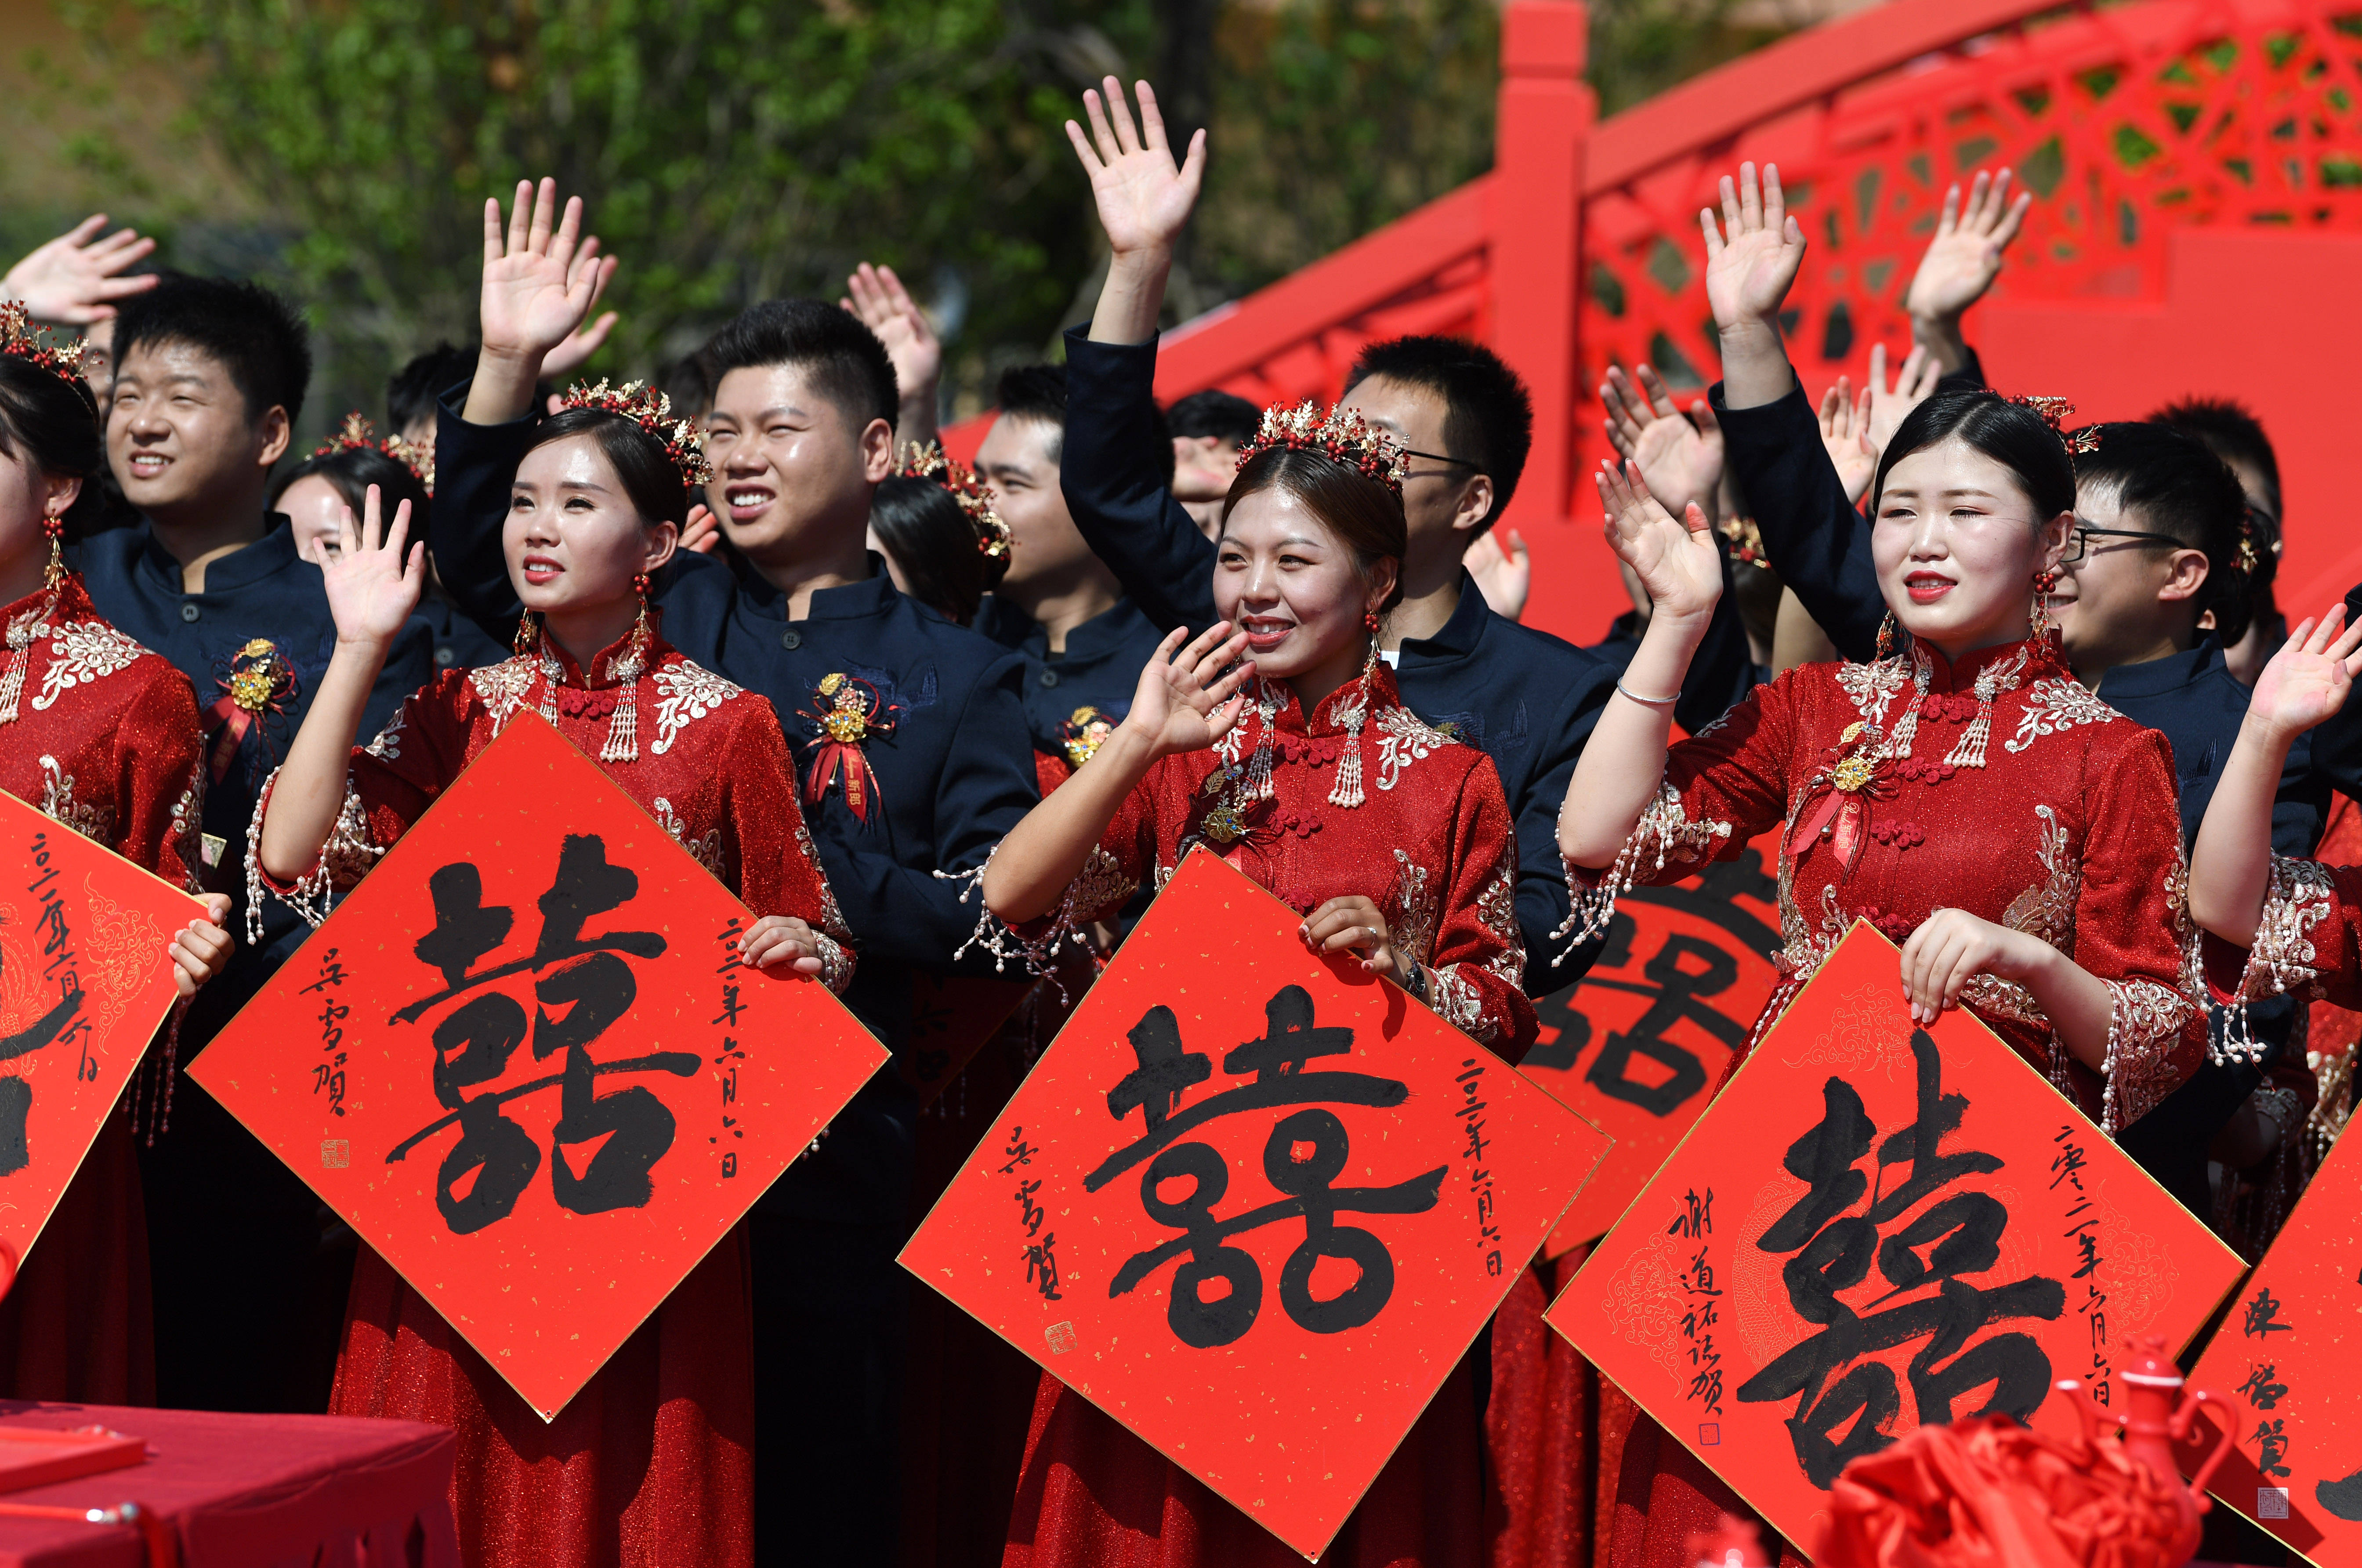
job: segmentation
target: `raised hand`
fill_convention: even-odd
[[[1194,133],[1185,160],[1175,165],[1152,87],[1145,81],[1135,83],[1140,114],[1137,129],[1118,80],[1111,75],[1104,79],[1105,102],[1097,91],[1086,91],[1085,104],[1091,128],[1088,139],[1075,120],[1065,122],[1066,133],[1088,175],[1102,226],[1117,256],[1145,250],[1168,251],[1195,207],[1205,165],[1205,131]]]
[[[1737,188],[1727,175],[1719,183],[1724,223],[1718,230],[1712,209],[1701,209],[1700,217],[1707,257],[1705,278],[1708,299],[1718,327],[1725,333],[1749,327],[1770,327],[1800,267],[1805,249],[1805,235],[1795,219],[1786,215],[1776,165],[1766,165],[1760,193],[1753,163],[1742,163]]]
[[[713,554],[719,547],[721,537],[718,523],[710,507],[700,502],[690,508],[678,544],[678,549],[708,555]]]
[[[1882,343],[1871,347],[1867,389],[1870,414],[1866,436],[1875,463],[1908,414],[1933,393],[1945,372],[1945,365],[1923,346],[1915,345],[1890,383],[1886,371],[1886,349]]]
[[[1606,412],[1606,433],[1618,454],[1637,464],[1648,488],[1672,512],[1695,502],[1711,516],[1725,462],[1724,438],[1707,399],[1697,399],[1690,409],[1695,424],[1681,415],[1667,387],[1652,368],[1644,364],[1636,369],[1637,381],[1612,363],[1599,392]]]
[[[340,644],[382,647],[399,634],[418,603],[425,583],[425,544],[405,546],[410,518],[409,502],[400,503],[390,528],[382,525],[380,491],[373,485],[368,489],[363,517],[357,522],[349,509],[345,510],[341,548],[336,558],[323,566],[321,574]]]
[[[1620,473],[1613,463],[1603,462],[1595,480],[1606,517],[1606,536],[1611,547],[1639,578],[1652,604],[1651,624],[1660,616],[1704,619],[1718,601],[1723,586],[1722,558],[1703,509],[1693,501],[1678,521],[1653,497],[1637,464],[1628,461]]]
[[[1253,673],[1253,662],[1243,658],[1247,642],[1243,633],[1233,634],[1231,623],[1220,621],[1182,647],[1186,627],[1169,633],[1143,669],[1124,726],[1148,741],[1153,757],[1206,748],[1219,742],[1242,716],[1247,701],[1240,690]]]
[[[2259,674],[2250,702],[2247,718],[2282,739],[2291,739],[2342,711],[2356,678],[2362,676],[2362,625],[2344,626],[2345,605],[2340,602],[2317,622],[2309,620],[2300,624]]]
[[[1507,530],[1505,548],[1501,528],[1496,527],[1478,536],[1463,555],[1462,565],[1473,577],[1489,608],[1508,620],[1518,621],[1530,593],[1530,559],[1527,544],[1516,530]]]
[[[895,370],[904,404],[915,403],[913,393],[922,389],[930,403],[942,371],[942,348],[930,325],[892,269],[863,261],[847,280],[847,297],[841,299],[840,306],[862,320],[883,343]]]
[[[100,239],[107,217],[98,213],[26,256],[0,278],[0,300],[20,300],[36,320],[65,325],[85,325],[116,315],[116,301],[150,290],[161,281],[159,275],[122,276],[126,270],[152,253],[157,243],[127,226]]]
[[[1826,391],[1817,414],[1823,444],[1837,471],[1849,501],[1858,504],[1873,477],[1880,453],[1867,440],[1871,419],[1871,394],[1866,388],[1858,400],[1852,394],[1849,379],[1842,375]]]
[[[1935,236],[1904,297],[1905,311],[1916,319],[1948,322],[1957,318],[1989,289],[2000,271],[2003,252],[2018,233],[2033,197],[2025,192],[2010,202],[2011,170],[2004,168],[1994,177],[1981,171],[1975,176],[1964,208],[1959,184],[1949,187]]]
[[[615,269],[614,259],[600,258],[598,238],[580,235],[583,208],[580,197],[569,198],[559,216],[555,180],[544,178],[536,191],[531,182],[520,182],[504,229],[499,201],[487,200],[484,214],[484,263],[480,299],[482,341],[486,354],[533,364],[536,370],[589,320]]]
[[[618,312],[607,311],[585,325],[579,326],[545,356],[542,364],[542,375],[552,381],[562,381],[570,377],[603,346],[619,319]],[[606,265],[612,270],[613,263],[611,259]]]

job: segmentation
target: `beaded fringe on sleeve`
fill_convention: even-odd
[[[278,775],[276,768],[265,781],[248,827],[245,862],[248,939],[251,945],[261,942],[261,909],[265,892],[277,896],[315,930],[330,913],[336,887],[352,887],[386,851],[372,841],[360,797],[348,778],[347,792],[335,824],[313,868],[285,885],[270,877],[260,867],[259,850],[261,827]]]
[[[2103,1131],[2113,1136],[2156,1108],[2180,1086],[2169,1058],[2173,1043],[2191,1023],[2197,1004],[2179,988],[2149,979],[2103,980],[2111,999],[2111,1019],[2103,1062]]]
[[[1576,948],[1607,931],[1618,896],[1645,879],[1651,879],[1670,865],[1694,865],[1709,859],[1729,840],[1732,826],[1725,821],[1689,821],[1679,792],[1668,782],[1661,782],[1656,797],[1645,810],[1609,868],[1603,874],[1567,865],[1572,907],[1568,920],[1552,933],[1554,939],[1573,938],[1552,960],[1553,968],[1562,964]]]
[[[2319,999],[2317,955],[2311,933],[2333,910],[2336,894],[2327,869],[2318,861],[2274,855],[2270,857],[2266,900],[2234,995],[2215,998],[2227,1009],[2223,1029],[2226,1044],[2249,1059],[2260,1059],[2261,1048],[2248,1029],[2247,1004],[2285,995]]]
[[[996,973],[1003,972],[1011,962],[1021,963],[1030,977],[1049,977],[1057,985],[1054,961],[1061,949],[1088,950],[1089,939],[1085,928],[1093,918],[1125,902],[1137,889],[1137,880],[1125,873],[1113,855],[1095,845],[1076,879],[1068,886],[1056,911],[1042,919],[1019,922],[1022,930],[1001,920],[983,901],[980,884],[992,858],[966,872],[934,871],[937,879],[962,883],[959,900],[965,905],[973,895],[980,910],[976,930],[952,955],[956,960],[977,946],[994,956]]]

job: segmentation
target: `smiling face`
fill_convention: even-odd
[[[706,446],[715,476],[705,492],[729,539],[759,566],[787,567],[860,547],[866,539],[873,491],[892,470],[892,427],[882,418],[859,425],[799,366],[777,365],[737,368],[723,375],[706,423]]]
[[[631,603],[636,597],[634,580],[639,573],[655,571],[670,555],[677,531],[670,522],[646,523],[634,507],[596,437],[581,435],[535,447],[520,463],[502,531],[502,546],[512,584],[527,610],[558,616]]]
[[[2033,577],[2060,555],[2072,513],[2039,520],[2014,470],[1957,438],[1949,438],[1898,458],[1888,471],[1873,527],[1873,556],[1883,597],[1904,629],[1950,656],[2023,638],[2028,632]]]
[[[260,486],[270,468],[286,449],[290,429],[285,411],[275,405],[256,415],[221,362],[202,349],[182,343],[141,343],[121,360],[115,374],[106,433],[109,459],[126,498],[158,522],[213,521],[204,515],[235,502]]]
[[[1245,634],[1258,676],[1297,682],[1308,706],[1352,675],[1363,656],[1366,613],[1381,605],[1392,589],[1396,563],[1382,559],[1365,582],[1354,552],[1296,495],[1274,485],[1242,497],[1232,508],[1219,545],[1212,586],[1217,613]]]
[[[293,481],[281,493],[275,508],[289,516],[299,558],[322,566],[336,559],[341,551],[343,520],[348,508],[342,494],[325,478],[315,472]]]
[[[2082,558],[2061,569],[2061,580],[2054,597],[2054,615],[2060,626],[2065,652],[2079,670],[2101,670],[2158,656],[2156,650],[2195,624],[2197,600],[2207,578],[2205,553],[2159,541],[2103,536],[2088,538]],[[2078,487],[2078,523],[2095,528],[2139,533],[2158,532],[2155,523],[2142,512],[2124,507],[2120,485],[2111,482],[2087,482]]]
[[[1098,565],[1067,508],[1058,480],[1063,429],[1043,420],[1006,414],[997,418],[977,453],[976,471],[994,491],[996,510],[1011,530],[1010,565],[996,591],[1029,603],[1038,594],[1061,591]]]

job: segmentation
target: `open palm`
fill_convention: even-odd
[[[1656,614],[1700,616],[1711,612],[1720,596],[1723,581],[1721,555],[1703,510],[1693,502],[1686,506],[1683,518],[1676,520],[1650,493],[1637,464],[1628,462],[1622,471],[1605,462],[1595,479],[1606,517],[1606,535],[1612,548],[1639,579]]]
[[[480,315],[485,347],[520,358],[545,359],[589,319],[613,272],[614,260],[600,259],[597,237],[581,237],[582,202],[569,197],[559,218],[555,180],[544,179],[536,191],[530,182],[520,182],[504,230],[498,200],[487,200],[484,216],[484,260]]]
[[[1905,296],[1905,310],[1914,316],[1938,319],[1957,317],[1987,291],[1998,275],[2006,248],[2015,237],[2033,198],[2022,192],[2014,204],[2007,198],[2013,172],[2004,167],[1997,176],[1977,173],[1964,208],[1959,184],[1949,187],[1934,240],[1926,253]]]
[[[1169,248],[1186,225],[1198,198],[1205,163],[1205,132],[1201,129],[1193,135],[1185,161],[1175,164],[1152,87],[1145,82],[1136,83],[1140,122],[1137,129],[1117,78],[1104,79],[1105,102],[1098,92],[1086,91],[1085,103],[1091,127],[1088,138],[1074,121],[1066,121],[1066,132],[1088,174],[1100,221],[1115,253]]]
[[[2259,675],[2250,702],[2249,714],[2289,735],[2302,733],[2342,711],[2356,677],[2362,677],[2362,624],[2349,629],[2343,625],[2344,607],[2341,602],[2318,621],[2301,624]]]
[[[368,490],[363,518],[357,522],[348,509],[345,512],[341,552],[321,570],[339,643],[382,646],[399,634],[418,604],[425,581],[425,545],[406,546],[410,518],[409,502],[402,502],[389,527],[382,524],[380,491],[374,485]]]
[[[1612,364],[1600,391],[1610,443],[1619,454],[1638,464],[1647,487],[1672,511],[1694,502],[1710,510],[1725,467],[1724,436],[1706,400],[1700,400],[1692,406],[1696,424],[1682,416],[1668,388],[1651,367],[1642,364],[1632,376]]]
[[[1797,274],[1806,246],[1800,226],[1786,214],[1776,166],[1767,164],[1759,193],[1753,163],[1742,163],[1738,187],[1726,176],[1719,184],[1724,224],[1718,230],[1711,209],[1699,213],[1708,258],[1705,281],[1709,302],[1718,326],[1726,330],[1749,322],[1772,320]]]
[[[1207,748],[1220,741],[1236,723],[1244,704],[1231,701],[1253,673],[1253,661],[1242,661],[1246,641],[1243,634],[1232,635],[1229,622],[1218,622],[1175,654],[1185,629],[1169,634],[1142,670],[1125,724],[1148,740],[1158,756]]]

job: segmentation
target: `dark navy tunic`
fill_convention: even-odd
[[[159,1398],[174,1407],[260,1410],[324,1409],[353,1257],[350,1238],[295,1175],[185,1076],[176,1087],[168,1129],[141,1153],[155,1305]],[[182,569],[145,524],[93,535],[70,552],[94,604],[117,628],[173,663],[193,684],[210,767],[203,814],[207,887],[236,900],[229,925],[239,942],[226,973],[200,991],[182,1024],[177,1049],[185,1065],[309,933],[300,917],[273,899],[264,902],[261,944],[248,944],[243,869],[248,828],[260,788],[296,734],[337,644],[319,568],[299,558],[286,517],[275,515],[262,538],[207,564],[204,592],[183,593]],[[414,618],[397,639],[366,708],[364,732],[372,734],[433,672],[431,627]],[[292,673],[267,711],[248,717],[230,698],[227,683],[241,650],[261,639]],[[210,765],[229,724],[245,718],[246,728],[214,775]]]
[[[1595,943],[1553,968],[1551,959],[1562,944],[1550,934],[1566,919],[1569,900],[1555,834],[1557,814],[1579,753],[1613,687],[1616,669],[1583,649],[1494,613],[1464,571],[1457,608],[1434,637],[1403,641],[1395,671],[1401,698],[1422,720],[1485,750],[1496,766],[1516,824],[1521,867],[1517,908],[1527,953],[1526,991],[1539,997],[1574,984],[1596,954]],[[1211,587],[1215,547],[1171,495],[1159,460],[1153,387],[1156,346],[1097,344],[1074,329],[1066,334],[1069,399],[1060,484],[1081,533],[1153,627],[1204,627],[1215,619]]]
[[[974,629],[1019,656],[1023,665],[1021,691],[1034,750],[1064,759],[1066,727],[1078,710],[1088,706],[1112,723],[1127,716],[1140,677],[1165,633],[1127,597],[1104,613],[1070,629],[1062,653],[1049,652],[1046,631],[1013,602],[989,594],[982,601]]]

